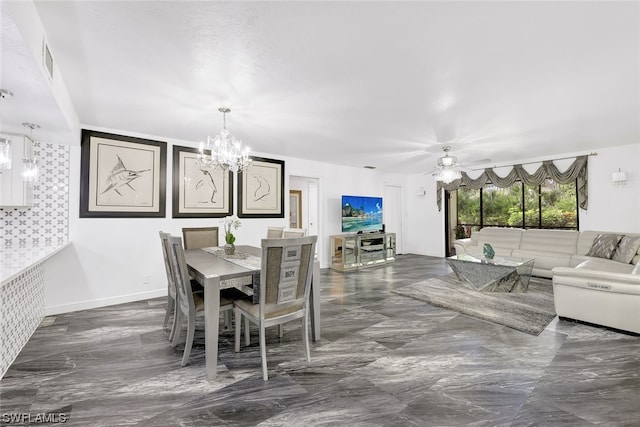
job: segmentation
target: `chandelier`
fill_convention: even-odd
[[[449,152],[451,148],[450,146],[446,146],[442,148],[446,156],[439,158],[437,164],[437,168],[434,175],[436,181],[442,181],[443,183],[448,184],[456,180],[461,179],[462,176],[461,173],[457,168],[457,158],[454,156],[450,156]]]
[[[11,143],[11,139],[6,136],[0,136],[0,170],[10,170],[12,166],[12,158]],[[5,89],[0,89],[0,125],[2,122],[1,108],[2,100],[7,96],[11,96],[14,94],[10,91]]]
[[[244,171],[250,166],[252,161],[249,157],[250,150],[248,147],[242,148],[242,141],[231,134],[226,128],[226,114],[232,111],[228,108],[222,107],[218,109],[223,115],[223,129],[214,137],[208,136],[206,144],[200,143],[200,148],[196,160],[196,164],[202,169],[221,169],[224,171],[240,172]],[[205,150],[209,151],[206,154]]]

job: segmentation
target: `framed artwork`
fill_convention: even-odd
[[[257,157],[252,157],[252,165],[245,171],[238,174],[238,217],[243,218],[284,218],[284,161]]]
[[[290,198],[289,209],[290,210],[289,215],[290,228],[302,228],[302,190],[290,190],[289,193]]]
[[[199,150],[195,148],[173,146],[173,170],[172,217],[177,218],[223,217],[232,215],[233,205],[233,177],[231,172],[208,168],[202,169],[195,163]]]
[[[80,197],[80,217],[108,218],[113,217],[165,217],[166,193],[166,143],[162,142],[83,129],[81,139],[81,174]]]

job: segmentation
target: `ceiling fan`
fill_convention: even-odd
[[[441,181],[447,184],[461,178],[461,169],[470,169],[459,164],[456,156],[450,155],[451,146],[447,145],[442,147],[444,155],[438,159],[436,168],[426,173],[433,175],[436,181]],[[473,162],[473,164],[489,163],[492,160],[487,158],[479,160]]]

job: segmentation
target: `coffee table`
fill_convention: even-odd
[[[486,292],[500,292],[523,293],[527,292],[535,258],[526,258],[499,256],[489,259],[469,254],[461,254],[446,258],[447,262],[461,282],[475,290]]]

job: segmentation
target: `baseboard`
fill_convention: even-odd
[[[96,308],[125,303],[160,297],[167,296],[167,288],[150,291],[133,294],[123,295],[115,297],[77,302],[69,304],[45,307],[45,316],[60,314],[71,312]]]

